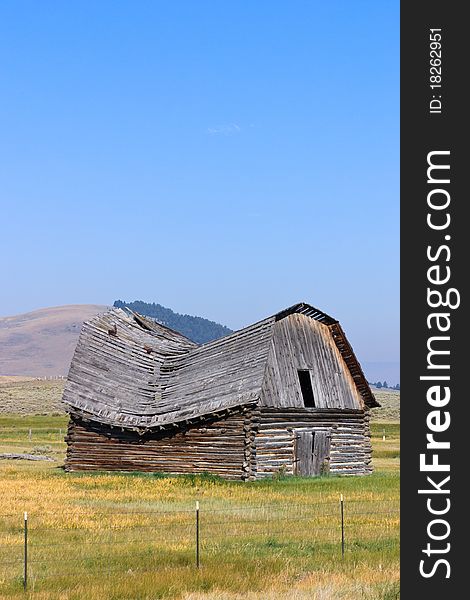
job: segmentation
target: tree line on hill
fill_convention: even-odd
[[[379,389],[385,388],[386,389],[390,389],[399,391],[400,390],[400,386],[401,385],[397,384],[394,386],[389,386],[386,381],[382,382],[378,381],[379,382],[369,382],[369,384]]]
[[[220,324],[201,317],[177,313],[170,309],[156,303],[149,303],[139,300],[129,302],[120,300],[116,300],[113,305],[115,308],[128,308],[138,313],[148,317],[180,333],[198,344],[202,344],[222,337],[232,333],[232,330]]]

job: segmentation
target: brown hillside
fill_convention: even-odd
[[[100,312],[105,311],[108,307],[101,305],[67,305],[42,309],[27,313],[9,317],[0,317],[0,375],[15,375],[40,377],[49,376],[66,375],[83,321]]]

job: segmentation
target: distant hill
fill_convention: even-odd
[[[200,317],[176,313],[174,311],[159,304],[140,301],[126,302],[127,301],[116,300],[113,306],[119,308],[127,307],[132,310],[138,313],[151,318],[164,325],[181,333],[195,342],[201,344],[214,340],[232,333],[232,330],[222,325],[210,320]]]
[[[83,322],[110,308],[103,305],[68,305],[41,309],[27,313],[8,317],[0,317],[0,376],[25,376],[38,377],[67,375],[71,360]],[[203,343],[229,334],[231,330],[212,321],[199,317],[179,314],[158,304],[151,304],[139,301],[127,303],[117,300],[114,304],[117,308],[126,306],[180,332],[198,343]]]
[[[33,376],[37,377],[67,375],[71,359],[76,345],[83,321],[89,319],[96,314],[107,310],[108,306],[98,305],[68,305],[41,309],[27,313],[14,316],[0,318],[0,375],[12,375]]]

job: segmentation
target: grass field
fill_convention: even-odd
[[[213,477],[167,477],[138,474],[66,474],[62,469],[65,447],[62,440],[67,421],[65,416],[0,415],[0,452],[46,454],[56,462],[0,461],[0,598],[70,599],[97,599],[272,600],[394,600],[399,598],[399,424],[391,422],[372,424],[375,474],[368,477],[283,478],[252,483],[225,482]],[[23,511],[29,511],[29,590],[22,590]],[[201,569],[195,569],[195,500],[200,502]],[[339,494],[345,497],[345,556],[342,560]]]
[[[0,414],[46,415],[51,414],[60,414],[64,412],[64,408],[61,404],[61,397],[66,380],[45,380],[22,377],[10,377],[0,376]],[[400,420],[400,392],[373,388],[373,392],[382,407],[372,410],[372,420],[376,422],[395,422]]]
[[[65,383],[65,380],[59,379],[47,380],[23,377],[10,377],[0,376],[0,414],[38,415],[63,414],[64,409],[61,403],[61,399]]]
[[[381,406],[372,411],[372,420],[376,422],[396,422],[400,420],[400,394],[398,391],[386,390],[382,389],[378,390],[374,388],[372,391],[377,399]]]

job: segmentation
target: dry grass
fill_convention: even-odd
[[[0,385],[3,384],[20,383],[18,382],[31,381],[35,380],[38,378],[26,376],[10,376],[0,375]]]
[[[0,376],[0,414],[11,414],[11,413],[28,415],[49,414],[63,412],[64,410],[60,403],[60,400],[65,382],[64,380],[39,380],[35,378],[21,377],[10,377]],[[374,409],[371,413],[373,422],[396,422],[400,420],[400,393],[395,391],[374,389],[374,393],[382,407]]]
[[[230,483],[211,477],[162,477],[138,474],[66,474],[59,468],[66,446],[58,437],[66,422],[66,417],[0,417],[0,448],[26,453],[35,447],[46,447],[58,463],[16,463],[2,460],[0,484],[1,509],[0,544],[0,598],[24,598],[21,586],[22,559],[22,511],[29,511],[30,567],[30,590],[26,597],[44,600],[111,599],[251,600],[255,599],[316,600],[394,600],[398,598],[398,559],[399,425],[373,425],[373,440],[378,471],[370,477],[305,479],[289,478],[252,483]],[[201,502],[201,570],[194,568],[194,501]],[[341,561],[338,494],[346,497],[346,557]],[[382,440],[384,426],[387,439]]]
[[[164,477],[136,474],[66,474],[61,470],[65,449],[63,438],[67,422],[60,403],[64,381],[2,378],[0,386],[0,452],[41,453],[55,458],[55,463],[23,463],[0,461],[0,523],[0,598],[25,598],[21,585],[22,560],[22,511],[29,512],[30,554],[30,587],[26,597],[44,600],[160,599],[201,600],[396,600],[399,596],[398,498],[399,494],[399,423],[372,423],[375,475],[364,478],[281,479],[250,484],[227,482],[211,477]],[[201,570],[194,568],[194,501],[201,501]],[[386,422],[399,415],[399,394],[382,392],[377,393]],[[338,500],[340,492],[346,497],[346,557],[341,560]]]
[[[382,406],[371,411],[371,420],[377,422],[400,422],[400,392],[398,391],[373,389],[373,392],[378,401]]]
[[[0,377],[0,414],[37,415],[64,414],[64,408],[61,404],[61,399],[65,383],[65,380],[57,379],[49,380],[21,377]]]

